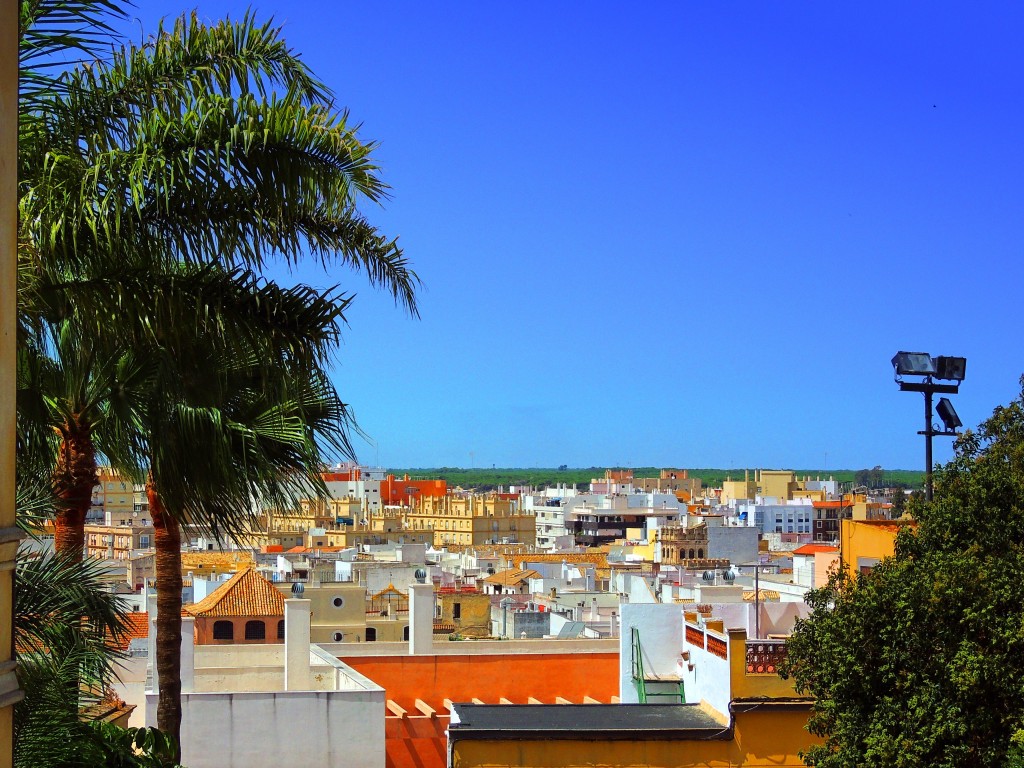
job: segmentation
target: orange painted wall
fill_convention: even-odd
[[[278,644],[284,642],[279,636],[279,625],[283,620],[283,616],[279,616],[215,617],[196,617],[194,624],[195,645],[266,644]],[[259,620],[264,622],[264,630],[265,636],[263,640],[245,640],[245,625],[248,620]],[[216,621],[230,621],[233,625],[233,640],[217,640],[213,638],[213,629]]]
[[[395,478],[392,474],[380,483],[380,493],[381,503],[386,505],[405,504],[421,496],[442,497],[447,494],[447,484],[445,480],[413,480],[401,478]],[[410,488],[415,490],[409,492]]]
[[[400,718],[390,716],[385,718],[386,750],[386,768],[446,768],[447,760],[447,740],[446,731],[450,718],[445,709],[444,713],[431,717],[416,714]]]
[[[585,653],[580,654],[537,654],[351,657],[341,657],[346,664],[386,689],[386,697],[408,711],[414,711],[417,697],[439,711],[444,711],[443,700],[447,698],[454,702],[470,702],[475,698],[494,705],[503,697],[516,704],[527,703],[530,696],[544,703],[554,703],[559,696],[575,703],[582,703],[584,695],[605,703],[618,694],[618,653]]]
[[[447,740],[445,732],[449,721],[444,699],[454,702],[470,702],[475,698],[494,705],[504,698],[516,704],[525,704],[530,697],[549,704],[559,697],[581,704],[585,695],[607,704],[618,694],[618,653],[543,654],[341,657],[346,664],[386,689],[386,696],[408,712],[406,717],[386,716],[386,768],[445,768],[447,761]],[[415,706],[416,699],[420,699],[439,713],[434,717],[422,716]]]

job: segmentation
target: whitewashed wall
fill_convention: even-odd
[[[633,667],[632,627],[638,628],[645,672],[666,675],[678,675],[681,657],[683,624],[683,604],[653,604],[628,603],[621,606],[621,626],[619,664],[619,695],[621,703],[638,703],[639,699],[632,677]]]
[[[385,765],[384,690],[367,691],[234,693],[182,693],[182,764],[194,768],[279,768],[286,765],[349,768],[380,768]],[[156,712],[155,696],[150,695],[150,711]]]

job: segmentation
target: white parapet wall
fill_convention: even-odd
[[[682,604],[640,604],[628,603],[621,606],[621,626],[619,662],[619,695],[621,703],[639,703],[639,697],[633,677],[633,629],[637,628],[645,675],[669,678],[680,676],[684,609]]]
[[[199,693],[182,694],[182,764],[194,768],[280,768],[287,765],[339,768],[380,768],[385,765],[385,691],[379,688],[372,690]]]
[[[382,768],[385,763],[385,690],[316,645],[309,646],[302,665],[310,672],[307,690],[284,690],[286,652],[282,645],[251,645],[195,646],[192,671],[193,690],[182,692],[181,763],[192,768],[280,768],[287,765],[310,765],[327,768]],[[158,694],[147,690],[147,725],[155,725]]]

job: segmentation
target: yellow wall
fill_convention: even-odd
[[[456,740],[452,752],[452,768],[651,768],[728,768],[734,766],[749,768],[765,766],[804,766],[797,753],[818,741],[804,730],[810,710],[806,707],[788,707],[780,709],[767,706],[755,710],[736,714],[732,739],[722,740],[550,740]]]
[[[452,622],[456,627],[455,632],[464,636],[485,637],[490,635],[491,600],[487,594],[462,593],[439,595],[441,611],[440,619],[445,622]],[[454,606],[459,605],[459,618],[455,618]]]
[[[760,470],[760,480],[761,496],[774,497],[780,499],[790,499],[796,486],[795,474],[791,471],[769,470]]]
[[[314,643],[324,643],[337,642],[334,638],[334,632],[342,632],[344,636],[343,641],[362,642],[365,638],[365,630],[367,621],[366,608],[366,589],[355,583],[325,583],[318,586],[307,585],[303,596],[311,600],[310,640]],[[334,605],[335,598],[340,598],[343,604],[339,607]]]
[[[736,699],[761,697],[780,698],[794,697],[798,695],[794,689],[792,681],[783,679],[776,674],[748,674],[746,670],[746,633],[744,629],[733,629],[728,632],[729,638],[730,680],[732,698]]]
[[[754,499],[757,494],[757,486],[755,482],[750,480],[740,481],[735,481],[727,480],[723,482],[721,498],[721,504],[727,504],[730,500],[737,499]]]
[[[842,519],[840,523],[840,552],[842,560],[851,574],[855,574],[859,569],[862,559],[869,561],[882,559],[893,555],[896,536],[901,527],[914,523],[901,521],[867,520]]]

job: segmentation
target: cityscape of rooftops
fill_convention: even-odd
[[[151,0],[0,0],[0,307],[0,422],[4,431],[0,517],[0,768],[118,765],[146,767],[543,768],[735,766],[1024,766],[1024,364],[1013,350],[1024,240],[1022,8],[1012,3],[713,5],[380,4],[207,2],[179,7]]]

